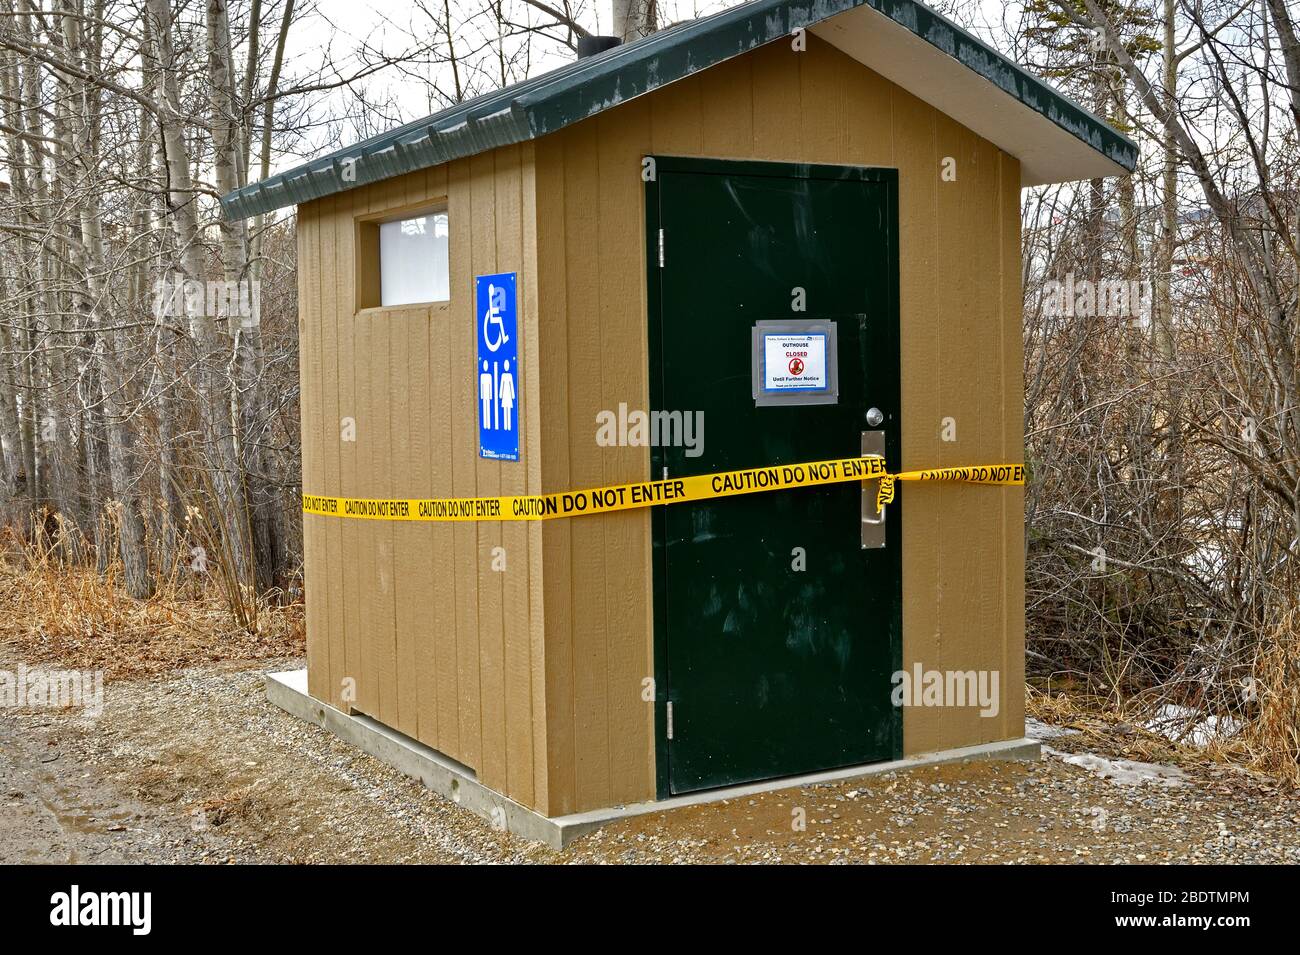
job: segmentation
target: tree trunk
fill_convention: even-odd
[[[97,176],[99,163],[98,110],[96,92],[87,82],[65,81],[66,100],[79,106],[80,127],[66,132],[68,168],[75,170],[78,180],[80,237],[69,243],[69,258],[75,280],[72,296],[96,371],[87,394],[90,421],[102,421],[108,451],[109,479],[104,479],[102,463],[96,459],[96,436],[92,428],[87,444],[95,478],[116,503],[119,551],[123,562],[125,588],[135,598],[147,598],[154,592],[138,483],[134,470],[135,433],[129,418],[127,379],[116,358],[122,332],[97,330],[107,293],[101,281],[105,273]],[[63,0],[70,5],[61,25],[66,59],[92,77],[99,70],[99,51],[84,49],[78,0]],[[100,547],[102,563],[106,548]]]
[[[16,379],[10,367],[0,368],[0,527],[16,519],[21,512],[30,508],[30,502],[25,500],[25,490],[21,478],[23,466],[23,442]],[[7,322],[0,322],[0,356],[17,355]],[[9,299],[9,288],[4,276],[0,273],[0,299]]]
[[[229,345],[223,339],[212,316],[201,309],[186,310],[194,358],[195,385],[198,390],[204,449],[215,495],[213,521],[222,531],[224,548],[233,574],[241,585],[253,586],[254,578],[248,511],[224,370]],[[168,204],[178,263],[185,280],[202,283],[205,277],[202,237],[199,228],[191,166],[180,105],[178,69],[171,33],[173,27],[170,0],[146,0],[152,46],[148,58],[158,72],[159,93],[156,111],[168,181]]]
[[[234,373],[230,387],[231,415],[238,424],[236,431],[236,453],[240,461],[248,503],[256,585],[262,590],[271,586],[279,569],[276,524],[276,498],[266,479],[262,410],[265,405],[262,387],[263,358],[260,323],[259,285],[250,283],[238,301],[248,303],[248,309],[234,308],[226,315],[227,327],[235,343]],[[226,0],[207,0],[208,61],[216,188],[223,195],[242,185],[238,160],[239,151],[238,122]],[[245,268],[248,262],[247,222],[234,223],[223,217],[220,221],[222,237],[224,276],[229,288],[246,279]]]
[[[657,30],[657,0],[612,0],[613,33],[625,43],[632,42]]]

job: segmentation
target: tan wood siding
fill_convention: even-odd
[[[352,307],[356,297],[356,228],[352,218],[355,195],[345,192],[337,196],[327,226],[334,234],[336,259],[324,266],[334,271],[322,279],[336,286],[333,313],[321,315],[325,327],[332,330],[337,339],[338,366],[332,383],[337,396],[337,418],[330,421],[332,440],[337,440],[339,451],[339,488],[342,495],[361,496],[364,484],[355,441],[342,439],[355,428],[358,411],[358,370],[357,331]],[[344,652],[334,663],[329,701],[348,713],[357,701],[357,692],[362,681],[362,634],[367,621],[362,608],[362,579],[359,571],[363,529],[356,521],[341,521],[338,553],[331,552],[331,581],[340,580]],[[352,681],[345,689],[344,679]]]
[[[319,290],[321,279],[319,241],[320,223],[315,208],[305,207],[299,211],[297,226],[299,269],[299,314],[301,455],[304,487],[309,492],[325,478],[321,464],[320,437],[322,398],[322,374],[320,356],[320,339],[326,333],[322,322]],[[303,515],[304,584],[305,592],[319,595],[306,601],[308,689],[318,699],[330,700],[329,618],[327,601],[323,599],[331,559],[324,546],[327,534],[324,517]]]
[[[537,374],[534,195],[531,146],[510,148],[319,200],[302,208],[301,280],[304,414],[304,488],[314,493],[375,497],[467,496],[538,491],[542,475],[540,398]],[[330,520],[306,518],[311,693],[336,706],[366,713],[474,768],[485,783],[531,806],[545,796],[546,732],[533,710],[544,705],[542,530],[515,524],[442,525]],[[520,333],[528,366],[524,370],[524,465],[505,465],[478,459],[473,381],[473,275],[513,270],[520,274]],[[356,266],[362,222],[446,203],[450,230],[450,302],[396,307],[357,307],[378,298],[373,242],[369,268]],[[355,421],[355,441],[342,440],[343,421]],[[503,555],[505,570],[491,569],[498,554]]]
[[[1024,344],[1020,198],[1021,169],[1019,161],[1003,152],[1001,162],[999,222],[1002,307],[1000,320],[1003,384],[1001,460],[1024,462]],[[1011,487],[1000,497],[1003,544],[1000,563],[1001,582],[1004,589],[1001,604],[1002,618],[1000,629],[1003,638],[1002,669],[1004,687],[1001,738],[1021,737],[1025,726],[1025,559],[1026,551],[1024,487]]]
[[[647,448],[596,446],[596,413],[649,404],[642,159],[647,153],[886,166],[899,168],[903,466],[1022,461],[1018,165],[1014,159],[811,35],[806,53],[776,42],[524,146],[507,147],[309,204],[300,210],[304,488],[311,492],[360,496],[468,496],[567,489],[643,479],[650,468]],[[310,684],[313,695],[345,708],[344,681],[356,680],[355,707],[472,767],[485,784],[553,815],[654,797],[653,706],[643,699],[644,682],[653,675],[651,537],[647,511],[532,524],[399,525],[309,517],[305,520]],[[907,710],[904,747],[909,753],[1020,735],[1023,712],[1023,530],[1021,494],[1002,488],[910,485],[904,488],[904,664],[934,669],[998,669],[1004,705],[997,719],[981,719],[975,710]],[[477,456],[473,276],[508,270],[519,274],[523,462],[484,461]],[[356,307],[377,297],[377,277],[358,264],[359,220],[445,201],[451,235],[450,303],[392,309]],[[355,418],[357,441],[340,442],[341,418]],[[956,418],[957,442],[940,440],[943,417]],[[957,181],[941,181],[940,162],[956,159]],[[505,572],[492,570],[497,547],[504,548]]]
[[[537,193],[548,198],[538,215],[544,426],[544,483],[549,489],[641,479],[649,472],[648,450],[595,446],[597,411],[647,407],[642,156],[652,154],[890,166],[900,170],[900,231],[903,466],[1022,461],[1017,163],[990,144],[813,36],[804,54],[776,42],[537,142]],[[640,699],[641,681],[653,672],[648,518],[631,514],[545,528],[547,678],[551,771],[550,810],[562,813],[654,796],[653,707]],[[1001,488],[908,485],[904,490],[904,664],[932,670],[999,670],[1003,701],[997,718],[981,718],[976,709],[909,709],[905,715],[905,751],[912,753],[1021,735],[1023,619],[1021,495]],[[940,440],[943,417],[956,418],[957,442]],[[957,181],[941,181],[941,160],[956,159]]]

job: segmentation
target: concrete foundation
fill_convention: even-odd
[[[379,760],[420,781],[427,787],[490,821],[494,826],[561,850],[578,837],[616,820],[688,806],[744,797],[758,793],[866,777],[932,765],[978,759],[1037,760],[1041,755],[1040,742],[1024,738],[953,749],[891,761],[705,791],[667,799],[550,818],[515,802],[478,782],[473,770],[364,715],[349,715],[308,695],[306,669],[266,674],[267,699],[292,715],[322,727]]]

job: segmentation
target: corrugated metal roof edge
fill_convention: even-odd
[[[753,0],[702,19],[691,21],[474,99],[229,193],[220,200],[226,217],[237,220],[326,196],[495,148],[540,137],[678,79],[856,7],[868,5],[960,63],[1118,165],[1131,171],[1137,163],[1137,145],[1112,127],[917,0]]]

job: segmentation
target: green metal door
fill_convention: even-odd
[[[655,180],[646,185],[652,406],[656,410],[704,413],[702,447],[655,447],[651,455],[656,478],[859,455],[864,431],[884,430],[887,465],[899,465],[899,387],[896,170],[655,158]],[[653,514],[658,778],[660,796],[901,757],[901,713],[890,703],[892,674],[901,668],[900,500],[889,511],[884,549],[863,548],[861,485],[847,483],[662,507]],[[761,320],[835,322],[839,399],[830,404],[756,406],[752,385],[751,329]],[[867,419],[871,408],[884,414],[880,425]]]

